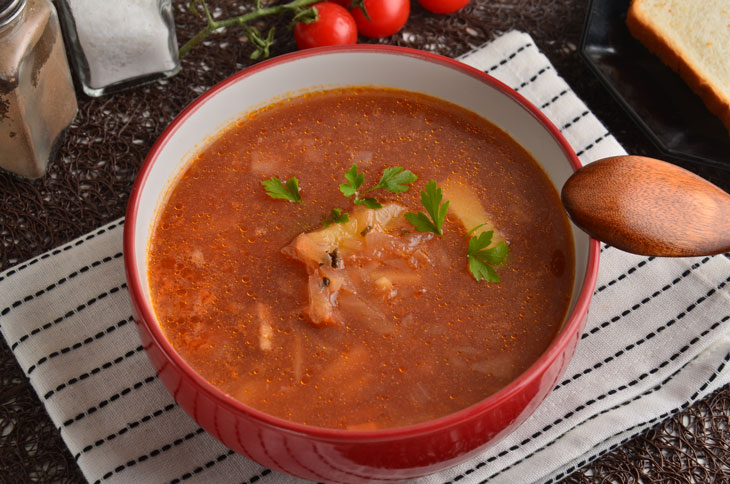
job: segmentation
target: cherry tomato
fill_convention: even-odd
[[[470,0],[419,0],[419,3],[427,10],[434,13],[445,14],[456,12],[468,4]]]
[[[308,23],[300,22],[295,25],[294,34],[298,48],[303,49],[329,45],[352,44],[357,43],[357,26],[353,17],[345,8],[334,3],[320,2],[313,5],[318,13],[318,20]]]
[[[357,25],[358,32],[365,36],[377,38],[389,36],[397,32],[404,26],[408,19],[410,12],[410,0],[361,0],[361,1],[368,13],[371,20],[368,20],[364,15],[361,8],[355,6],[357,1],[353,3],[353,7],[351,11]]]

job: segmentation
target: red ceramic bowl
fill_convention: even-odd
[[[133,187],[125,224],[124,255],[128,284],[143,344],[158,374],[178,403],[207,431],[235,451],[269,467],[307,479],[340,482],[395,481],[426,475],[463,461],[490,446],[521,424],[548,394],[569,362],[582,330],[596,278],[599,256],[598,243],[573,226],[576,260],[576,278],[571,306],[562,328],[548,349],[531,367],[501,391],[459,412],[428,422],[410,426],[372,431],[338,430],[301,425],[262,413],[228,396],[199,376],[178,354],[166,338],[158,322],[150,300],[147,278],[147,248],[156,216],[165,195],[192,155],[222,128],[252,108],[296,92],[348,85],[376,85],[417,91],[450,101],[476,112],[508,133],[537,159],[558,189],[580,164],[567,142],[544,115],[516,92],[488,75],[450,59],[419,51],[393,47],[359,45],[302,51],[257,64],[221,82],[185,109],[164,132],[150,152]]]

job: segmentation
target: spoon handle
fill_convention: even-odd
[[[730,251],[730,195],[704,179],[675,165],[645,157],[628,155],[606,158],[593,162],[576,171],[564,185],[561,195],[565,209],[574,223],[590,235],[619,249],[637,254],[670,257],[711,255]]]

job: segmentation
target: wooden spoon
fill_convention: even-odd
[[[561,196],[565,208],[573,222],[591,236],[619,249],[636,254],[669,257],[712,255],[730,251],[730,195],[715,185],[688,171],[671,164],[650,158],[638,156],[617,156],[602,159],[587,165],[575,172],[564,185]]]

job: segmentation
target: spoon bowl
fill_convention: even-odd
[[[591,236],[619,249],[636,254],[665,257],[684,257],[710,255],[730,251],[730,195],[715,185],[688,171],[669,163],[646,157],[628,155],[605,158],[584,166],[573,174],[563,186],[561,196],[564,207],[575,224]]]

